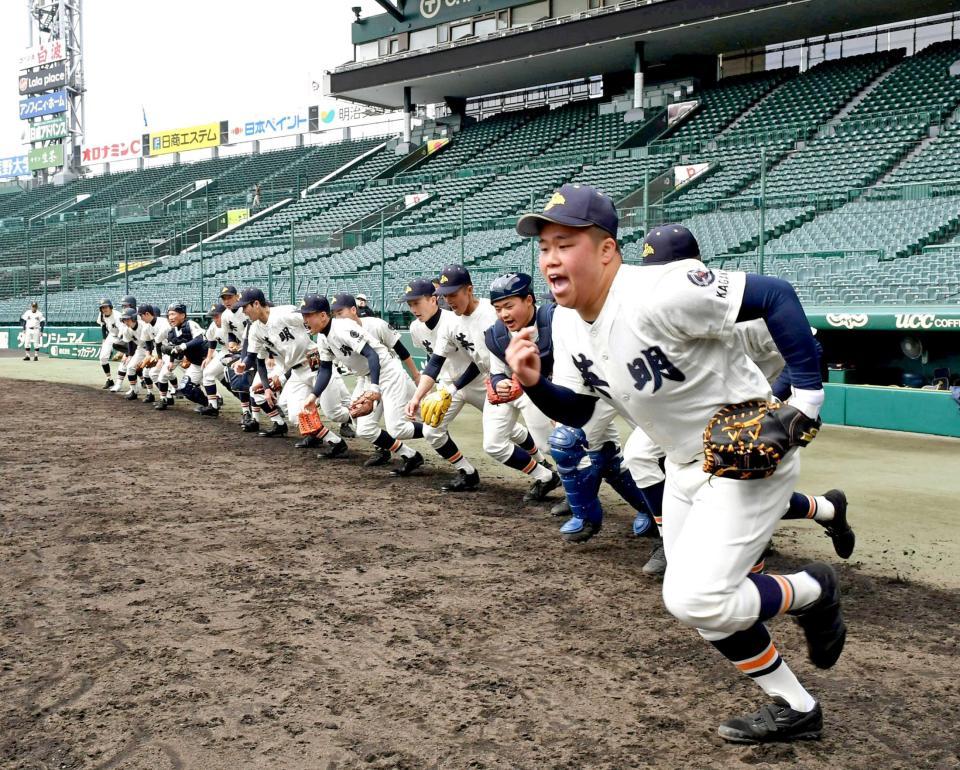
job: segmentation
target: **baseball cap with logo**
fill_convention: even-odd
[[[418,298],[425,297],[434,296],[435,292],[435,288],[432,280],[424,278],[417,278],[412,280],[406,285],[402,299],[404,301],[410,301]]]
[[[234,296],[238,294],[236,287],[232,285],[227,285],[223,287],[220,293],[221,298],[228,296]]]
[[[664,264],[675,261],[700,258],[700,250],[698,242],[690,230],[681,224],[663,224],[648,231],[643,243],[642,258],[644,264]]]
[[[545,224],[551,223],[578,228],[597,226],[616,238],[619,220],[613,200],[589,185],[565,184],[551,196],[542,213],[529,213],[522,216],[517,223],[516,229],[519,234],[526,237],[537,237]]]
[[[255,302],[258,302],[262,305],[267,305],[268,303],[263,293],[259,288],[251,287],[246,287],[240,294],[240,298],[237,306],[242,308]]]
[[[212,318],[220,315],[225,311],[225,306],[221,303],[214,303],[210,308],[206,314],[206,316]]]
[[[472,285],[472,281],[469,273],[466,268],[461,265],[452,264],[443,268],[441,272],[438,284],[435,293],[442,296],[451,294],[457,291],[464,286]]]
[[[304,296],[302,304],[298,309],[298,313],[305,314],[323,312],[329,314],[331,310],[330,304],[326,297],[313,293]]]
[[[355,297],[351,294],[344,292],[335,295],[331,304],[331,310],[336,311],[348,308],[356,308],[357,306]]]

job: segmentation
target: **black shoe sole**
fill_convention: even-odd
[[[764,739],[758,739],[747,734],[730,730],[729,734],[724,732],[724,728],[722,725],[718,731],[721,738],[728,742],[743,745],[756,745],[770,743],[780,743],[804,740],[820,740],[822,737],[822,730],[799,733],[795,735]]]
[[[339,444],[333,445],[327,451],[318,453],[316,458],[326,460],[333,460],[346,458],[349,453],[346,442],[341,441]],[[339,449],[342,445],[343,449]]]
[[[823,588],[824,593],[811,607],[793,614],[797,622],[803,630],[806,638],[809,659],[817,668],[828,669],[834,666],[841,655],[845,644],[847,629],[842,616],[838,579],[832,567],[823,563],[816,562],[805,566],[803,570],[814,576]],[[833,634],[833,638],[825,641],[821,637],[820,629],[826,624],[832,625],[837,622],[837,629]]]
[[[846,515],[847,511],[847,500],[845,494],[842,490],[832,489],[822,495],[830,501],[834,508],[835,512],[833,521],[822,523],[831,539],[836,553],[840,558],[847,559],[851,556],[854,550],[856,541],[855,534],[847,521]]]
[[[457,478],[451,482],[441,485],[440,490],[447,493],[453,493],[474,492],[478,490],[480,484],[479,479],[462,484],[459,483],[461,479]]]

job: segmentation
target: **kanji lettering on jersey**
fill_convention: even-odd
[[[685,380],[685,376],[668,358],[659,346],[653,346],[641,352],[641,357],[637,357],[627,365],[629,371],[635,382],[636,389],[642,391],[648,383],[653,382],[653,393],[657,392],[662,385],[664,379],[681,382]]]
[[[573,362],[580,373],[584,385],[592,392],[598,393],[606,398],[610,398],[609,392],[603,388],[609,388],[609,383],[601,378],[589,368],[595,363],[583,354],[578,354],[573,357]]]

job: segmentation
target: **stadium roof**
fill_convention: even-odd
[[[756,49],[767,45],[956,11],[956,0],[711,0],[670,0],[610,11],[573,21],[551,20],[519,30],[511,30],[474,42],[463,42],[356,64],[350,63],[328,74],[327,91],[335,97],[391,108],[402,107],[404,86],[410,85],[414,104],[440,103],[447,97],[471,97],[632,69],[635,42],[643,41],[648,65],[662,64],[679,55],[710,55]]]

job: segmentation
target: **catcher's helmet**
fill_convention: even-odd
[[[121,301],[121,305],[137,308],[137,301],[135,297],[131,295],[128,295],[123,297]]]
[[[104,307],[108,307],[113,308],[113,304],[111,300],[107,298],[102,298],[99,303],[100,308]]]
[[[514,296],[519,297],[534,296],[532,285],[533,277],[524,273],[508,273],[495,278],[490,287],[490,300],[493,302]]]
[[[171,312],[175,312],[179,313],[186,314],[187,312],[186,304],[181,301],[176,301],[170,303],[167,308],[167,313]]]

